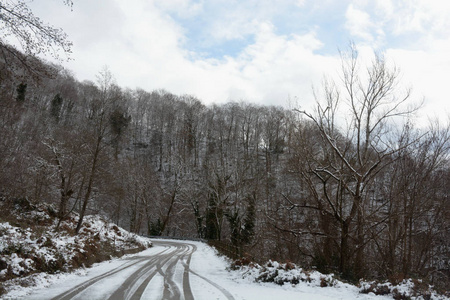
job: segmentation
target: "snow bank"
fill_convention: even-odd
[[[58,220],[53,216],[52,211],[48,206],[40,205],[25,211],[17,207],[11,215],[8,222],[0,222],[0,295],[19,285],[34,285],[48,274],[55,274],[72,270],[77,268],[91,265],[96,262],[107,260],[114,256],[120,256],[127,253],[143,250],[151,246],[150,240],[128,232],[114,224],[108,222],[99,216],[86,216],[79,234],[75,234],[78,215],[72,214],[61,223],[57,231],[56,228]]]
[[[291,285],[294,289],[305,290],[305,288],[331,288],[343,290],[347,290],[355,295],[361,294],[365,294],[369,296],[377,296],[380,300],[384,296],[391,299],[432,300],[440,300],[449,299],[448,297],[438,294],[428,285],[419,280],[407,279],[395,285],[387,282],[381,283],[374,281],[360,281],[358,286],[343,282],[339,280],[332,274],[323,274],[317,271],[308,271],[301,268],[292,263],[281,263],[274,261],[270,261],[262,266],[242,259],[235,261],[229,269],[239,272],[243,279],[253,282],[268,283],[273,283],[281,286],[286,285]]]

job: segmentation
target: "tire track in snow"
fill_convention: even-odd
[[[190,269],[190,263],[191,257],[193,252],[195,252],[197,248],[195,245],[189,244],[187,244],[193,247],[191,254],[190,254],[186,263],[182,262],[182,265],[183,263],[185,269],[184,273],[184,277],[183,282],[184,280],[183,286],[186,281],[189,282],[189,272],[195,275],[204,280],[213,286],[217,289],[229,300],[234,300],[234,298],[231,294],[230,292],[229,292],[218,284],[202,276]],[[192,295],[192,293],[190,293],[190,298],[187,298],[185,293],[185,299],[194,299]],[[190,291],[190,284],[188,284],[188,288]]]
[[[192,256],[192,255],[197,249],[198,248],[194,245],[188,244],[193,248],[187,256],[186,263],[181,262],[184,266],[183,279],[183,286],[184,296],[185,300],[194,300],[191,287],[190,285],[189,274],[189,269]]]
[[[156,273],[160,273],[163,276],[165,276],[163,271],[162,270],[162,266],[163,266],[171,259],[174,254],[175,253],[171,253],[166,255],[162,258],[158,258],[159,261],[154,265],[155,269],[152,273],[148,272],[145,276],[146,277],[140,284],[133,292],[130,297],[122,298],[116,298],[119,299],[130,299],[134,300],[137,299],[141,299],[142,296],[146,288]],[[162,262],[161,264],[161,260],[165,260]]]
[[[82,292],[94,284],[105,278],[109,277],[131,267],[144,261],[148,259],[146,256],[142,258],[133,258],[131,262],[127,262],[109,271],[95,277],[80,284],[76,286],[70,290],[59,295],[51,299],[53,300],[69,300]],[[162,253],[170,249],[169,248],[162,251],[158,254]]]
[[[143,264],[124,280],[122,284],[112,292],[108,298],[110,300],[130,300],[141,299],[150,283],[157,274],[161,275],[164,281],[162,288],[162,300],[170,299],[173,300],[177,299],[194,300],[193,290],[191,286],[190,277],[190,273],[205,281],[215,288],[229,300],[234,300],[234,297],[228,291],[218,284],[192,270],[190,267],[192,256],[198,248],[193,244],[168,241],[154,241],[155,246],[168,247],[152,256],[131,258],[131,261],[125,263],[109,271],[88,280],[76,286],[70,290],[55,297],[51,300],[68,300],[81,295],[81,293],[89,294],[89,289],[96,283],[103,280],[107,280],[117,274],[139,264]]]

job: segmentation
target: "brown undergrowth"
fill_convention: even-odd
[[[106,221],[98,216],[87,216],[79,233],[75,234],[77,215],[71,213],[56,230],[57,219],[53,207],[44,204],[34,205],[24,199],[3,200],[0,203],[0,209],[2,213],[0,217],[0,296],[7,291],[8,287],[12,281],[25,286],[30,284],[27,276],[38,273],[52,274],[71,271],[81,267],[88,267],[95,263],[124,255],[141,251],[151,246],[150,242],[146,239],[130,233],[119,227]]]

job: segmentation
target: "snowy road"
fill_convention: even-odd
[[[226,271],[227,263],[222,257],[218,257],[213,249],[203,243],[168,240],[152,240],[154,246],[140,253],[97,264],[88,269],[70,274],[62,274],[48,281],[43,281],[40,288],[25,289],[7,299],[81,299],[85,300],[104,299],[184,299],[209,300],[213,299],[228,300],[233,299],[237,300],[310,299],[320,300],[343,299],[381,300],[390,298],[381,296],[359,294],[356,287],[345,285],[338,287],[322,288],[313,286],[307,283],[302,283],[294,287],[290,285],[279,286],[272,283],[260,284],[243,278],[236,272],[230,272]]]
[[[185,242],[157,240],[153,242],[154,247],[138,255],[130,256],[123,260],[121,264],[113,266],[103,273],[93,276],[86,280],[71,287],[59,294],[50,296],[51,291],[44,292],[47,295],[35,294],[28,299],[59,299],[63,300],[76,299],[109,299],[113,300],[132,299],[198,299],[194,295],[198,294],[197,287],[203,289],[199,293],[204,294],[205,285],[209,285],[213,290],[222,295],[215,295],[215,298],[231,300],[235,298],[225,289],[215,282],[197,273],[190,268],[192,256],[198,250],[196,245]],[[196,276],[195,285],[192,287],[191,276]],[[203,286],[199,284],[199,280],[204,282]],[[56,291],[60,288],[56,287]]]

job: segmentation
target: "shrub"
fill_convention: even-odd
[[[377,281],[373,281],[373,282],[362,284],[362,286],[360,292],[364,294],[373,293],[376,295],[387,295],[391,293],[391,289],[389,285],[390,284],[383,284]]]
[[[284,268],[286,271],[293,270],[296,268],[295,264],[289,261],[287,262],[286,263]]]
[[[411,297],[406,294],[406,293],[398,291],[399,290],[395,288],[392,292],[393,296],[394,299],[397,300],[411,300]]]
[[[278,269],[274,269],[272,270],[265,268],[262,269],[261,273],[256,279],[257,282],[275,282],[275,279],[278,275]],[[283,284],[279,281],[275,283],[277,283],[277,284],[281,285]]]
[[[233,261],[231,265],[231,269],[236,270],[243,266],[253,265],[251,264],[253,264],[251,260],[250,259],[246,257],[243,257],[239,259]]]

